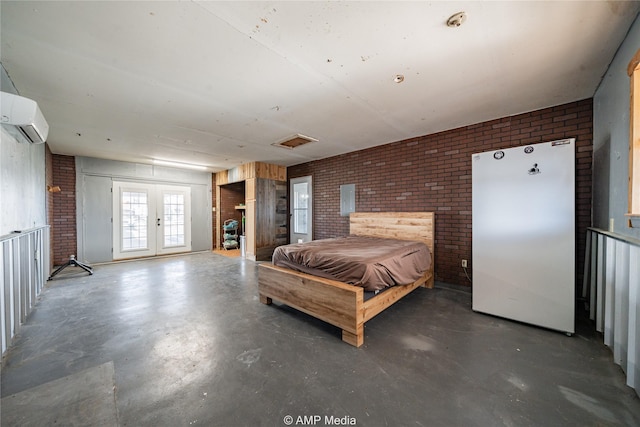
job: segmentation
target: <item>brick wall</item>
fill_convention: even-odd
[[[212,213],[212,241],[213,243],[212,248],[215,249],[219,247],[216,234],[217,232],[216,227],[216,223],[217,213],[219,208],[217,205],[216,188],[216,173],[212,173],[212,190],[211,194],[212,200],[212,206],[215,210]]]
[[[356,211],[436,211],[436,243],[435,266],[436,280],[454,284],[470,285],[461,267],[461,259],[467,259],[471,263],[472,202],[471,197],[471,153],[507,148],[571,137],[576,137],[576,250],[578,283],[581,283],[586,228],[591,224],[592,170],[592,98],[541,110],[494,120],[298,165],[287,168],[288,179],[309,175],[313,175],[313,234],[315,239],[346,235],[348,231],[348,218],[340,216],[339,189],[340,184],[356,184]]]
[[[53,221],[51,225],[52,248],[53,254],[53,265],[61,265],[68,261],[70,255],[77,255],[76,212],[76,187],[75,158],[71,156],[52,155],[52,174],[55,185],[60,187],[61,191],[53,194],[52,208],[53,216]]]
[[[50,249],[49,260],[50,266],[54,266],[54,256],[52,228],[51,226],[54,221],[53,202],[55,193],[47,191],[46,194],[46,207],[47,225],[50,225]],[[53,174],[53,155],[50,150],[48,145],[45,145],[45,173],[46,185],[51,187],[55,186]]]

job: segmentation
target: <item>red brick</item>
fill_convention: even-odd
[[[61,265],[68,261],[70,255],[77,255],[76,210],[76,195],[75,158],[71,156],[53,155],[51,157],[52,178],[54,185],[60,187],[61,191],[53,194],[51,206],[51,217],[52,265]]]
[[[576,207],[577,283],[581,283],[583,261],[580,255],[583,251],[586,228],[590,225],[592,170],[592,99],[579,101],[536,111],[379,146],[357,152],[358,163],[354,163],[353,157],[338,156],[289,167],[287,171],[289,179],[312,174],[315,195],[313,238],[325,238],[348,234],[348,220],[339,216],[339,185],[347,182],[356,184],[356,211],[436,211],[436,280],[469,286],[469,282],[459,266],[461,259],[471,260],[472,223],[471,212],[471,153],[507,148],[571,137],[576,137]],[[347,177],[339,171],[352,171]]]

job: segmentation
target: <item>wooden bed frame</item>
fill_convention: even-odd
[[[364,288],[337,281],[319,277],[268,264],[260,264],[258,288],[261,302],[268,305],[275,300],[329,323],[342,329],[342,340],[359,348],[364,343],[364,323],[369,320],[420,286],[432,288],[434,283],[434,212],[374,212],[372,213],[350,213],[350,233],[356,235],[381,237],[421,241],[427,244],[431,252],[431,266],[424,276],[412,284],[391,287],[364,302]]]

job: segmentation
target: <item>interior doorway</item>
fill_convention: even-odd
[[[215,246],[220,249],[224,249],[225,234],[223,228],[225,221],[234,220],[238,222],[238,228],[237,232],[239,237],[245,235],[245,228],[246,223],[244,219],[246,211],[245,181],[239,182],[231,183],[218,186],[220,206],[218,206],[219,218],[219,223],[217,227],[221,232]]]

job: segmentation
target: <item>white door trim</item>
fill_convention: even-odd
[[[191,188],[184,186],[114,181],[113,186],[113,259],[117,260],[191,251]],[[165,232],[172,230],[171,226],[165,228],[165,221],[176,217],[169,212],[164,212],[164,198],[165,194],[182,196],[180,200],[184,202],[184,212],[179,212],[180,220],[183,233],[177,232],[180,239],[173,244],[165,243]],[[136,213],[129,208],[128,212],[123,212],[123,192],[143,194],[146,199],[137,206]],[[127,237],[133,241],[133,247],[125,247],[124,242]],[[130,226],[130,231],[127,236],[123,235],[125,226]],[[146,205],[146,217],[141,216],[145,210],[143,205]],[[134,247],[139,243],[140,247]]]
[[[191,188],[182,186],[158,185],[156,188],[157,192],[156,217],[156,248],[157,254],[167,254],[191,251]],[[167,206],[164,202],[165,195],[181,197],[184,211],[179,212],[166,212]],[[179,240],[174,240],[167,242],[167,237],[173,233],[182,236]],[[167,223],[171,217],[175,218],[177,216],[181,218],[172,225]],[[175,224],[182,221],[182,225]],[[178,230],[174,229],[178,226]]]
[[[154,189],[154,185],[134,182],[125,182],[113,181],[113,259],[115,260],[156,255],[155,230],[155,222],[153,219],[155,215],[155,208],[152,194]],[[133,211],[129,209],[125,212],[123,205],[123,193],[137,193],[144,196],[146,199],[144,203],[140,202],[139,210]],[[133,248],[129,248],[123,244],[124,240],[135,235],[139,237],[137,243],[141,246]],[[127,235],[124,235],[124,228],[129,226],[130,230]],[[144,211],[143,203],[146,207],[146,217],[144,217]]]
[[[313,195],[312,176],[304,176],[306,177],[292,178],[290,182],[290,243],[296,243],[301,241],[306,242],[313,240],[312,232],[313,228]],[[296,193],[296,186],[299,184],[307,184],[306,201],[306,224],[306,230],[300,230],[296,228],[298,215],[305,215],[298,212],[300,210],[298,206],[299,200]]]

